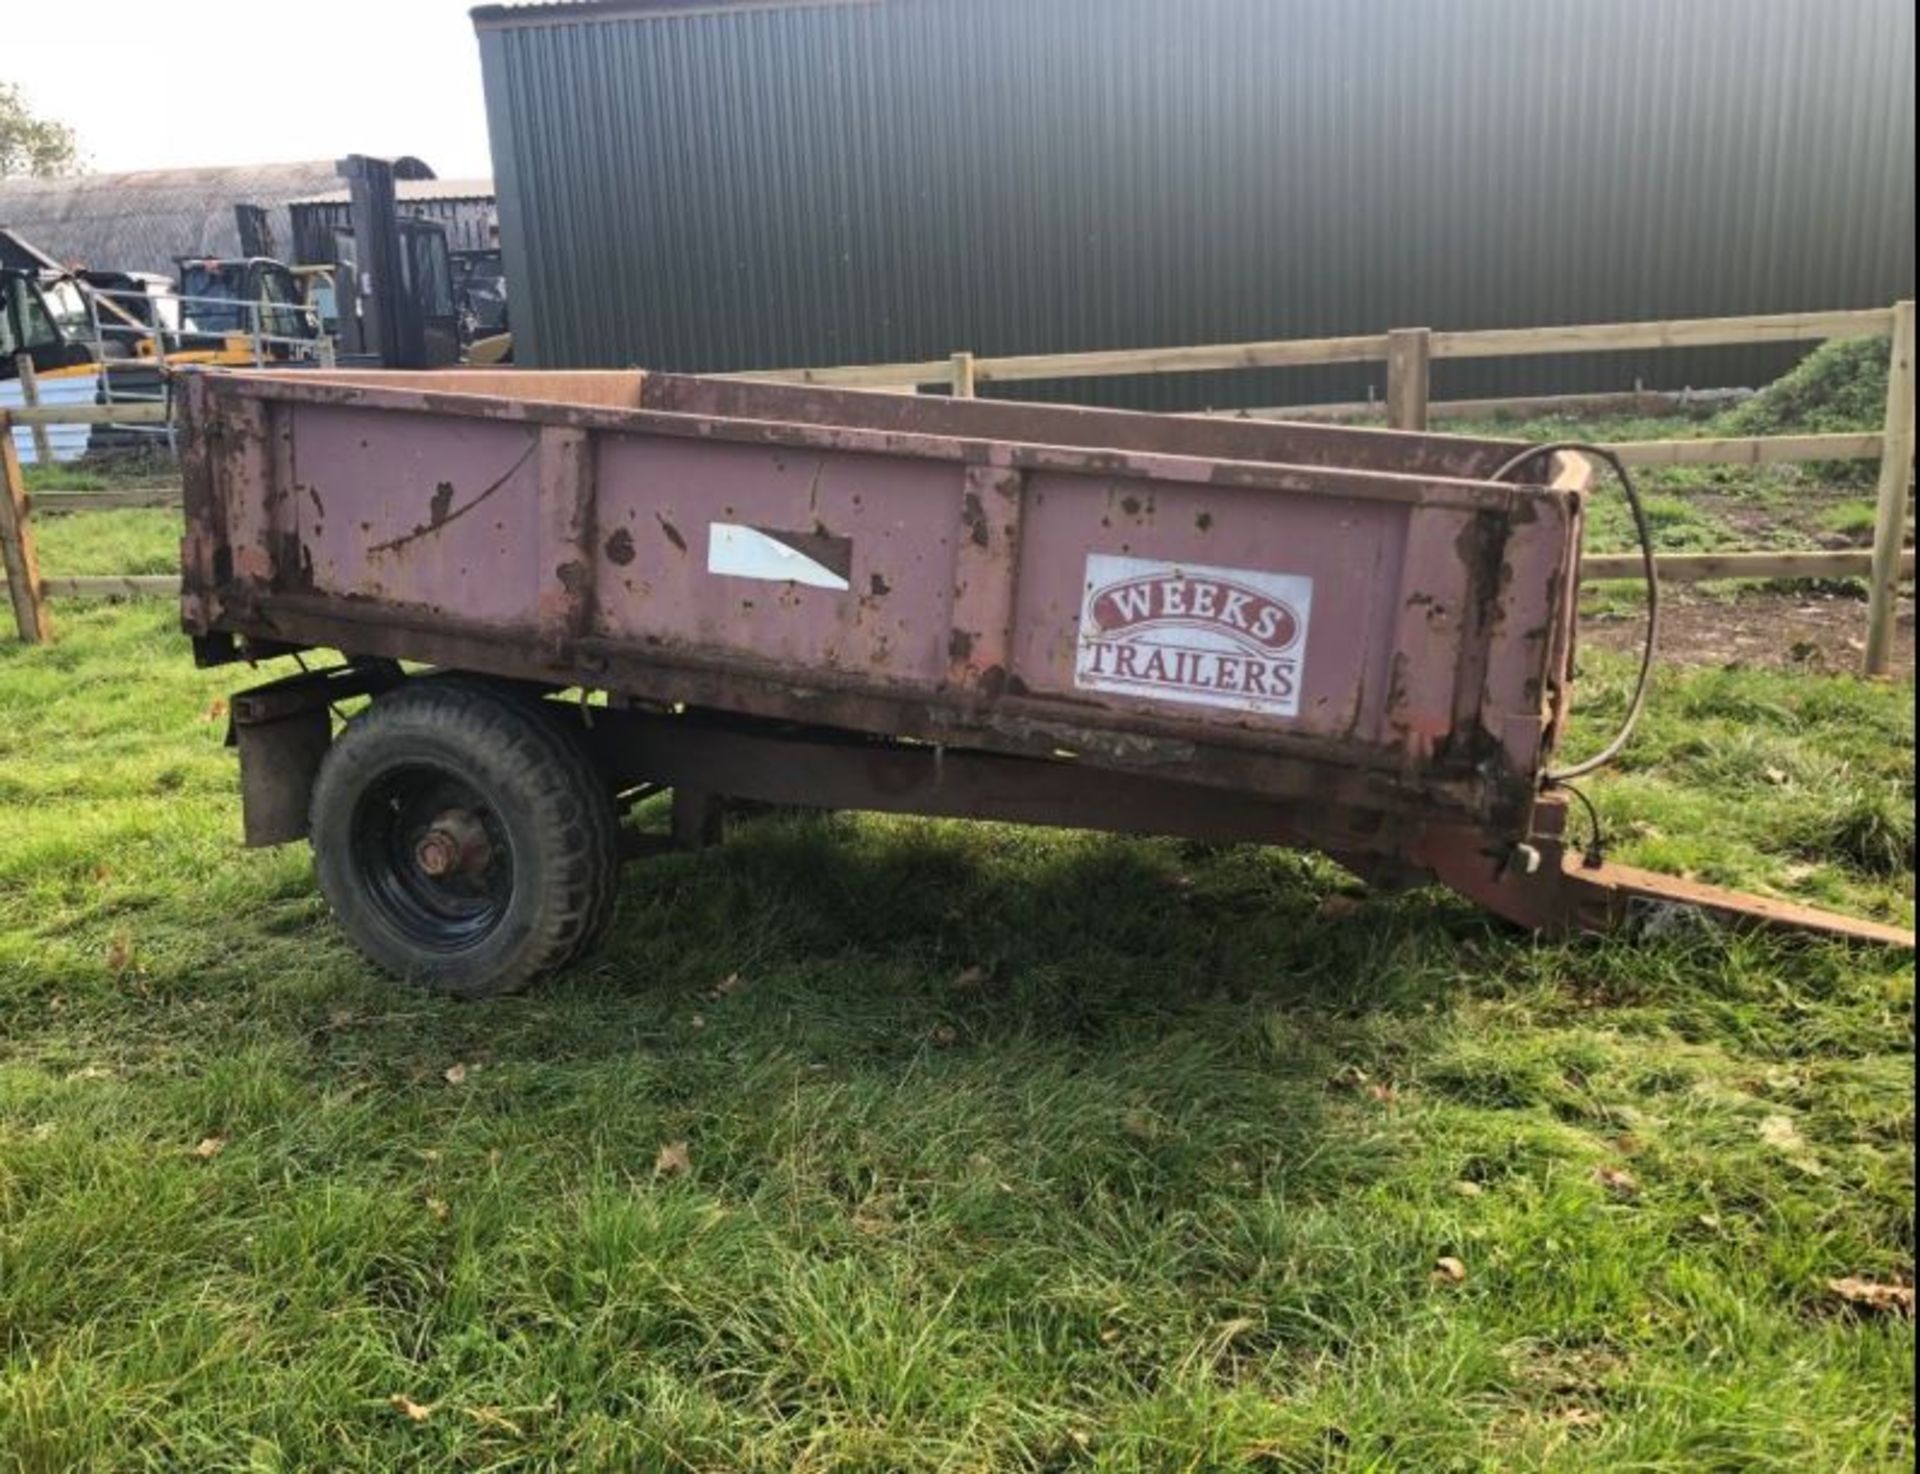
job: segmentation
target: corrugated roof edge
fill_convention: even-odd
[[[488,4],[475,7],[469,13],[477,31],[509,29],[555,24],[588,24],[625,19],[646,19],[767,10],[829,8],[880,5],[890,0],[532,0],[522,4]]]
[[[402,203],[492,201],[497,195],[491,178],[456,179],[398,180],[395,186],[396,199]],[[351,191],[344,187],[320,192],[285,202],[290,205],[338,204],[350,201]]]

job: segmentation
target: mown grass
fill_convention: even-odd
[[[591,964],[524,999],[466,1008],[394,993],[356,959],[327,921],[300,851],[243,852],[220,702],[249,672],[194,672],[167,606],[61,606],[56,646],[0,649],[0,1467],[23,1469],[1774,1469],[1911,1467],[1912,1326],[1852,1309],[1827,1288],[1838,1276],[1913,1282],[1912,958],[1694,932],[1571,946],[1524,941],[1440,894],[1352,902],[1342,874],[1311,858],[991,827],[827,816],[758,819],[722,849],[632,869],[616,937]],[[1912,921],[1912,689],[1746,671],[1672,671],[1626,770],[1594,790],[1624,858]],[[50,573],[158,535],[131,512],[47,522]],[[1579,751],[1618,718],[1628,667],[1590,657]]]
[[[23,468],[24,481],[28,492],[85,492],[105,490],[120,483],[120,477],[112,468],[78,463],[33,464]]]
[[[43,571],[48,576],[177,574],[179,567],[180,512],[174,508],[91,511],[35,517],[33,527]]]
[[[142,449],[91,455],[73,462],[23,466],[24,484],[29,492],[91,492],[178,484],[178,462],[162,449]]]

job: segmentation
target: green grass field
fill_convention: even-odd
[[[1295,855],[835,815],[753,821],[721,849],[630,869],[616,937],[594,962],[518,1001],[463,1007],[392,992],[331,929],[302,851],[243,852],[223,697],[266,673],[194,671],[168,604],[58,607],[59,643],[33,652],[0,642],[0,1469],[1747,1470],[1910,1469],[1913,1458],[1913,1324],[1849,1302],[1831,1282],[1913,1283],[1913,959],[1703,932],[1562,946],[1525,941],[1441,894],[1359,900],[1338,870]],[[1912,923],[1914,693],[1840,677],[1673,670],[1628,765],[1594,790],[1624,859]],[[49,574],[169,567],[172,514],[135,512],[46,520],[41,543]],[[1618,718],[1628,667],[1596,653],[1583,673],[1581,751]]]

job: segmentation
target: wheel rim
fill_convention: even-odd
[[[452,953],[477,945],[500,925],[512,900],[514,872],[511,844],[503,824],[476,787],[451,772],[428,765],[410,764],[388,770],[367,786],[356,805],[352,823],[352,846],[355,864],[383,918],[411,944],[424,950]]]

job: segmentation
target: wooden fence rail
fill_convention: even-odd
[[[1772,580],[1866,578],[1873,572],[1873,553],[1867,549],[1832,551],[1742,551],[1664,554],[1656,556],[1657,575],[1662,583],[1691,583],[1738,579]],[[1582,582],[1639,581],[1644,572],[1641,554],[1588,555],[1582,562]],[[1900,565],[1903,578],[1914,578],[1915,553],[1906,549]]]
[[[1640,468],[1665,468],[1708,465],[1734,465],[1759,466],[1882,459],[1886,439],[1882,433],[1615,442],[1607,446],[1627,465]]]
[[[1890,337],[1893,343],[1885,429],[1872,434],[1751,437],[1625,443],[1612,447],[1627,465],[1650,468],[1726,464],[1755,466],[1849,460],[1881,461],[1874,555],[1864,570],[1860,554],[1841,551],[1750,555],[1776,564],[1790,556],[1802,577],[1871,577],[1866,669],[1873,676],[1890,675],[1899,583],[1912,575],[1911,557],[1903,558],[1914,453],[1913,302],[1904,301],[1883,309],[1473,331],[1402,329],[1371,335],[995,358],[958,353],[945,360],[754,372],[734,377],[837,387],[905,390],[944,386],[956,397],[973,397],[981,384],[1377,362],[1387,365],[1386,417],[1389,428],[1423,432],[1448,406],[1431,400],[1431,366],[1438,361],[1820,341],[1854,337]],[[1662,559],[1663,576],[1684,582],[1697,566],[1725,566],[1726,554],[1707,563]],[[1712,573],[1700,577],[1789,576],[1769,574]],[[1492,410],[1500,401],[1475,401],[1475,408]],[[1363,407],[1340,406],[1343,416]]]
[[[1471,331],[1405,330],[1369,335],[993,358],[967,355],[977,384],[1293,367],[1391,361],[1396,336],[1426,334],[1427,353],[1406,358],[1403,372],[1422,372],[1421,358],[1431,361],[1822,341],[1836,338],[1890,336],[1898,307],[1854,311]],[[954,384],[954,358],[913,362],[755,371],[733,376],[838,387],[903,388]]]
[[[178,486],[153,486],[90,492],[56,491],[35,493],[31,498],[33,513],[43,516],[90,511],[175,508],[182,505],[182,492]]]
[[[745,373],[734,377],[825,386],[914,392],[932,386],[969,399],[985,384],[1371,362],[1387,365],[1386,415],[1390,428],[1424,432],[1434,418],[1464,408],[1431,401],[1431,367],[1436,361],[1812,341],[1846,337],[1887,336],[1893,341],[1885,425],[1876,433],[1625,442],[1610,447],[1630,466],[1656,468],[1720,464],[1757,466],[1876,459],[1881,465],[1873,551],[1775,551],[1667,555],[1658,560],[1661,578],[1678,582],[1724,578],[1869,577],[1870,590],[1867,670],[1874,676],[1890,675],[1898,586],[1914,575],[1914,556],[1905,546],[1914,452],[1914,304],[1907,300],[1888,309],[1515,329],[1441,331],[1419,328],[1356,336],[993,358],[957,351],[944,359]],[[145,594],[175,591],[178,581],[163,577],[40,579],[24,486],[11,435],[12,425],[165,423],[165,405],[23,407],[0,411],[0,465],[6,484],[0,499],[0,539],[9,596],[22,639],[44,640],[50,628],[41,594]],[[149,493],[44,495],[45,511],[169,503]],[[1594,581],[1638,575],[1638,557],[1602,555],[1587,559],[1584,576]],[[1492,410],[1506,401],[1472,401],[1474,409]],[[1343,416],[1362,407],[1339,406]]]
[[[69,425],[161,425],[167,424],[171,413],[164,403],[143,401],[115,404],[15,407],[0,411],[11,424],[24,426]]]

